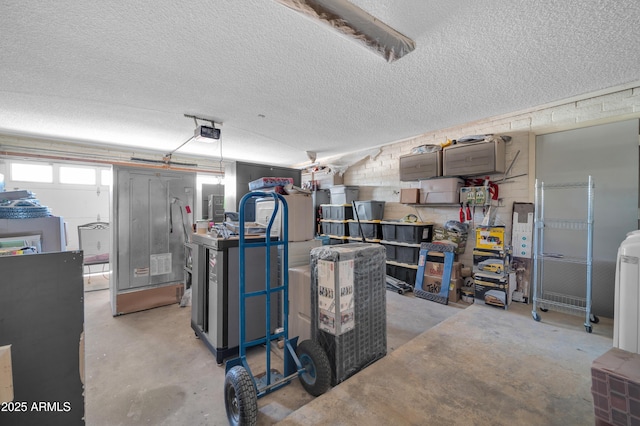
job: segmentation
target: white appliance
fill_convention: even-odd
[[[615,282],[614,317],[614,325],[613,346],[629,352],[640,353],[640,231],[634,231],[629,233],[618,249]]]

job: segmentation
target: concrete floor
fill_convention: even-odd
[[[265,425],[278,423],[302,425],[319,424],[594,424],[590,385],[590,363],[611,347],[612,321],[602,318],[592,334],[585,333],[581,318],[551,312],[543,313],[541,323],[531,320],[531,305],[513,304],[507,312],[485,306],[445,305],[387,292],[388,355],[318,398],[309,396],[297,381],[259,400],[258,424]],[[91,284],[85,285],[86,381],[85,385],[86,425],[227,425],[223,395],[224,368],[217,365],[214,358],[190,328],[190,309],[173,305],[118,317],[111,317],[107,284],[101,277],[92,277]],[[264,354],[251,353],[250,364],[255,375],[261,371]]]

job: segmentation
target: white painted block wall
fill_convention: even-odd
[[[432,221],[441,226],[448,220],[459,220],[459,207],[417,207],[399,204],[399,192],[401,188],[416,187],[416,183],[399,181],[399,157],[410,153],[413,147],[428,144],[438,144],[468,135],[489,134],[509,135],[513,138],[506,146],[506,163],[508,167],[519,150],[519,155],[505,182],[500,184],[499,193],[501,200],[497,218],[511,230],[513,202],[533,202],[535,135],[542,134],[640,117],[640,87],[629,89],[586,99],[480,121],[424,134],[411,139],[382,147],[379,155],[362,161],[349,168],[344,175],[344,185],[359,185],[359,200],[375,200],[386,201],[384,219],[398,219],[408,214],[416,214],[425,221]],[[470,234],[466,252],[459,259],[466,264],[472,264],[473,239]],[[475,222],[480,223],[482,219],[482,209],[476,209]],[[491,175],[491,181],[501,182],[503,175]],[[510,231],[506,239],[510,242]]]

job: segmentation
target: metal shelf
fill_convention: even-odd
[[[570,314],[585,314],[585,321],[584,325],[587,332],[592,333],[592,327],[591,322],[594,317],[591,313],[593,240],[594,183],[590,175],[587,182],[547,184],[536,180],[535,184],[534,249],[533,280],[533,306],[532,315],[535,321],[540,321],[540,316],[537,310],[539,306],[541,310],[551,309]],[[545,290],[543,280],[544,262],[555,262],[581,264],[586,266],[586,297],[584,298]],[[565,190],[567,189],[580,190],[586,190],[586,220],[579,220],[551,218],[545,218],[545,190]],[[544,252],[544,239],[545,231],[559,231],[575,231],[586,232],[586,253],[585,257],[566,256],[561,253]],[[565,197],[566,202],[570,204],[570,197]]]

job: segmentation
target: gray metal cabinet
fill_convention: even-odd
[[[111,278],[112,315],[117,315],[179,302],[184,286],[184,245],[191,233],[186,206],[193,206],[195,190],[195,173],[117,166],[114,170],[113,209],[113,217],[112,245],[114,254],[111,258],[114,271]]]

